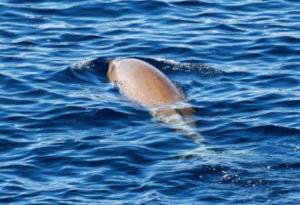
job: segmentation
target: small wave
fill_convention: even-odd
[[[187,73],[191,75],[194,74],[198,74],[208,76],[217,76],[221,75],[225,73],[224,71],[213,68],[207,65],[201,64],[187,63],[189,62],[183,63],[181,63],[174,60],[170,60],[161,58],[153,58],[155,59],[138,57],[139,58],[151,64],[165,72],[170,73],[168,72]]]

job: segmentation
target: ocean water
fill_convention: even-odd
[[[300,2],[296,0],[226,0],[207,1],[155,0],[151,1],[57,0],[1,0],[0,7],[0,203],[11,204],[300,204]],[[195,110],[196,131],[202,134],[206,150],[202,150],[197,143],[172,129],[168,125],[155,121],[147,109],[125,98],[107,79],[107,58],[133,57],[142,59],[154,65],[168,76],[185,94],[187,99]]]

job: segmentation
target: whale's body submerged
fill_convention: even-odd
[[[182,91],[175,86],[162,72],[153,66],[141,60],[132,58],[119,58],[110,61],[108,73],[108,78],[110,82],[114,82],[118,86],[121,93],[131,100],[150,109],[151,113],[161,121],[168,124],[173,128],[179,131],[190,132],[186,135],[192,137],[191,131],[195,129],[190,120],[193,115],[194,110],[186,101],[185,97]]]

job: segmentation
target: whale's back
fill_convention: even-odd
[[[108,74],[109,80],[117,83],[119,87],[121,92],[130,99],[137,102],[142,105],[152,108],[162,107],[167,106],[173,105],[179,102],[184,100],[183,94],[163,73],[153,66],[143,61],[136,59],[116,59],[110,63],[110,66]]]

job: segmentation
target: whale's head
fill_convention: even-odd
[[[117,80],[116,75],[115,69],[116,65],[116,63],[120,62],[123,58],[118,58],[114,59],[107,59],[107,61],[109,64],[108,73],[107,71],[107,76],[110,82],[112,82]]]

